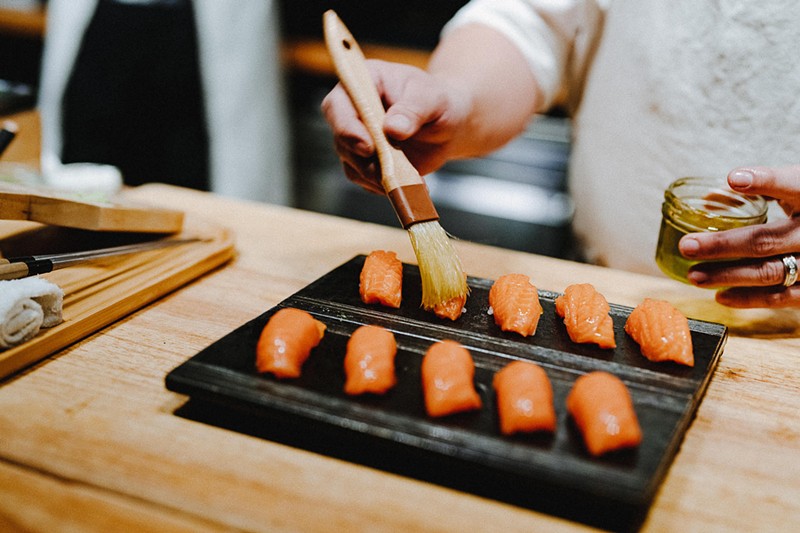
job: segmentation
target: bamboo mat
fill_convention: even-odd
[[[103,259],[54,271],[41,276],[60,286],[64,290],[63,322],[55,327],[41,330],[37,336],[22,345],[0,352],[0,379],[20,370],[89,335],[225,263],[234,255],[234,234],[229,230],[192,215],[186,215],[182,232],[175,236],[181,238],[199,237],[204,240],[176,246]],[[0,250],[7,256],[68,251],[77,243],[81,249],[127,244],[142,235],[82,231],[24,222],[0,220]]]

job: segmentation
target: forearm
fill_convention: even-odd
[[[480,25],[469,25],[454,30],[443,39],[433,54],[428,68],[429,72],[452,87],[452,93],[459,101],[458,105],[467,107],[468,122],[449,146],[448,159],[479,156],[499,148],[522,132],[535,112],[541,107],[541,98],[533,75],[524,57],[507,38],[490,28]]]

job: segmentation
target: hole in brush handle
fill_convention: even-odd
[[[414,224],[427,221],[438,220],[439,216],[433,204],[425,184],[421,184],[403,185],[391,190],[387,193],[397,215],[403,227],[407,229],[410,226]]]

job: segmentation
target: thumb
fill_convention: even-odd
[[[384,130],[388,136],[400,141],[405,140],[413,136],[422,126],[419,122],[418,115],[410,114],[406,108],[396,104],[387,111],[384,122]]]
[[[407,76],[399,83],[391,84],[386,80],[384,84],[385,94],[385,101],[389,104],[384,121],[384,131],[390,137],[399,141],[404,141],[417,135],[423,129],[427,130],[433,124],[440,120],[448,108],[448,100],[445,90],[428,74],[416,68],[411,68],[406,72]]]

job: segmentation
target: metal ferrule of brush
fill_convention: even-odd
[[[417,223],[438,220],[439,216],[433,204],[425,184],[420,182],[419,184],[403,185],[391,190],[387,193],[391,203],[404,229],[408,229],[412,225]]]

